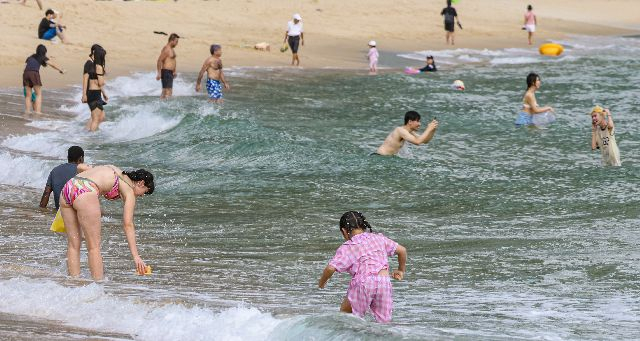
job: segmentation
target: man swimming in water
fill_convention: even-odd
[[[420,118],[421,118],[420,114],[415,111],[408,111],[405,115],[403,126],[397,127],[388,135],[381,146],[377,150],[375,154],[388,156],[397,154],[404,145],[404,142],[407,141],[413,144],[418,145],[428,143],[433,137],[438,126],[438,121],[434,118],[427,126],[424,132],[419,137],[416,133],[421,125]]]
[[[161,100],[172,96],[173,81],[177,74],[176,71],[176,54],[174,49],[177,45],[180,37],[177,34],[173,33],[168,37],[168,42],[162,49],[157,61],[157,71],[156,80],[161,80],[162,84]]]

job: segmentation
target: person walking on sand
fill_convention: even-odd
[[[196,87],[196,92],[199,92],[201,88],[201,83],[205,70],[207,73],[206,87],[210,102],[217,103],[223,103],[223,94],[222,90],[224,85],[224,89],[231,89],[224,76],[223,68],[221,58],[222,52],[221,45],[213,44],[210,48],[210,54],[212,55],[205,60],[197,78]]]
[[[95,131],[99,128],[99,124],[103,122],[105,118],[104,105],[107,104],[108,97],[104,89],[106,85],[105,76],[106,52],[100,45],[94,44],[91,48],[90,59],[85,63],[83,73],[83,80],[82,103],[87,103],[90,110],[90,118],[85,127],[90,131]]]
[[[528,33],[528,44],[531,45],[533,44],[533,33],[535,32],[537,23],[537,18],[533,11],[532,7],[533,6],[529,5],[527,7],[527,11],[524,15],[524,20],[523,29],[527,31]]]
[[[45,188],[43,192],[39,206],[42,208],[46,208],[48,204],[51,192],[53,192],[54,201],[56,210],[60,208],[59,198],[63,187],[68,181],[79,173],[87,170],[92,167],[84,163],[84,152],[82,148],[78,146],[71,146],[68,151],[67,163],[61,164],[52,169],[48,177]]]
[[[157,71],[156,80],[161,80],[162,87],[161,100],[172,96],[173,80],[177,76],[176,69],[176,54],[174,50],[178,43],[180,36],[175,33],[171,33],[168,39],[168,43],[162,49],[157,61]]]
[[[299,59],[298,52],[299,46],[304,46],[303,26],[302,19],[301,15],[297,13],[293,15],[293,20],[288,22],[288,26],[285,35],[284,42],[289,44],[292,52],[292,60],[291,65],[299,66],[300,61]]]
[[[41,114],[42,100],[42,84],[39,71],[41,66],[50,66],[64,75],[65,71],[52,63],[46,55],[48,51],[44,45],[41,44],[37,46],[36,53],[27,58],[25,62],[26,64],[23,74],[23,85],[26,89],[25,100],[25,114],[29,114],[33,110],[37,114]],[[36,95],[34,106],[32,108],[32,92],[35,91]]]
[[[369,74],[372,75],[376,75],[377,73],[377,66],[378,62],[379,54],[376,47],[376,43],[373,39],[368,43],[369,49],[367,56],[367,57],[369,61]]]
[[[62,43],[66,43],[65,35],[63,31],[64,26],[61,25],[53,20],[56,15],[52,9],[48,9],[45,13],[45,17],[41,21],[38,28],[38,38],[45,40],[51,40],[55,37],[58,36],[62,42]]]
[[[386,138],[382,144],[373,155],[378,155],[389,156],[397,154],[404,145],[404,142],[407,141],[413,144],[418,145],[428,143],[433,137],[438,126],[438,121],[434,118],[428,125],[424,132],[418,136],[416,134],[421,125],[421,115],[415,111],[409,111],[405,113],[404,121],[404,125],[395,128]]]
[[[448,44],[455,45],[454,38],[454,32],[455,30],[454,25],[456,20],[458,27],[462,28],[456,9],[451,5],[451,0],[447,0],[447,6],[441,12],[441,14],[444,18],[444,27],[446,34],[446,43]]]
[[[123,199],[123,227],[131,254],[134,260],[136,269],[139,274],[144,274],[146,265],[139,255],[137,247],[134,223],[134,211],[137,197],[152,194],[154,190],[154,178],[151,173],[143,169],[132,171],[123,171],[114,166],[96,166],[77,175],[69,180],[64,186],[60,196],[61,214],[66,229],[68,245],[67,256],[68,275],[75,277],[80,276],[80,249],[83,235],[86,242],[90,272],[94,280],[103,280],[103,263],[101,253],[101,210],[99,197],[103,196],[108,200]]]
[[[621,166],[620,155],[615,136],[615,130],[612,115],[609,109],[604,109],[599,106],[595,106],[591,111],[592,125],[592,139],[591,144],[592,150],[599,149],[601,150],[602,158],[602,164],[606,166]]]
[[[323,289],[335,272],[348,272],[352,277],[345,297],[340,308],[341,312],[350,313],[361,318],[370,310],[377,323],[388,323],[392,320],[393,302],[393,290],[390,278],[397,280],[403,280],[406,269],[407,251],[403,246],[380,233],[373,233],[371,226],[361,212],[349,211],[342,215],[339,225],[340,231],[345,241],[338,249],[334,256],[324,270],[319,281],[319,288]],[[388,257],[398,255],[398,268],[391,273],[388,261]]]

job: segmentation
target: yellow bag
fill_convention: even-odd
[[[286,42],[285,41],[280,49],[280,52],[284,53],[285,52],[288,50],[288,46]]]
[[[66,233],[66,229],[62,217],[61,212],[62,211],[58,210],[56,216],[51,225],[50,230],[54,232]]]

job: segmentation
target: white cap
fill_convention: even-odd
[[[375,46],[377,45],[375,40],[370,40],[372,41],[369,41],[368,45],[371,46]]]
[[[293,19],[298,20],[302,20],[302,16],[301,18],[300,14],[296,13],[293,15]]]

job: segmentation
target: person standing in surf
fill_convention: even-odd
[[[404,145],[404,142],[407,141],[413,144],[418,145],[428,143],[433,137],[438,126],[438,121],[434,118],[428,125],[424,132],[418,136],[416,134],[421,125],[421,115],[415,111],[409,111],[405,113],[403,126],[396,127],[386,138],[382,144],[373,155],[379,155],[388,156],[397,154]]]
[[[597,106],[592,109],[591,115],[592,121],[592,139],[591,144],[592,150],[599,149],[601,150],[602,158],[602,164],[606,166],[621,166],[620,155],[615,136],[615,130],[611,112],[607,109],[604,109],[599,106]]]
[[[172,96],[173,80],[177,76],[176,69],[177,66],[175,48],[177,45],[180,37],[175,33],[171,33],[166,44],[162,49],[157,61],[157,71],[156,80],[161,80],[162,88],[161,99],[165,99]]]
[[[451,0],[447,0],[447,6],[441,12],[441,14],[444,18],[444,27],[446,34],[446,42],[448,46],[449,42],[451,45],[455,45],[454,37],[455,25],[456,20],[458,27],[462,28],[456,9],[451,5]]]
[[[548,112],[554,112],[554,110],[551,106],[539,107],[534,93],[541,87],[541,81],[539,76],[535,73],[530,73],[527,77],[526,81],[527,83],[527,90],[523,98],[523,105],[522,110],[515,122],[516,126],[529,126],[534,125],[533,116],[547,113]]]
[[[197,78],[196,87],[196,92],[199,92],[201,88],[201,83],[205,70],[207,73],[206,87],[210,102],[217,103],[223,103],[223,95],[222,88],[228,89],[230,88],[224,76],[222,61],[221,60],[222,50],[220,45],[214,44],[210,48],[210,54],[212,55],[205,60]]]
[[[132,171],[123,171],[114,166],[97,166],[83,172],[70,179],[64,186],[60,195],[61,214],[66,229],[68,245],[67,256],[68,275],[75,277],[80,276],[80,249],[83,235],[87,247],[89,266],[92,278],[101,281],[104,277],[101,250],[101,220],[102,216],[99,197],[103,196],[108,200],[123,199],[123,227],[131,254],[134,260],[137,273],[144,274],[146,265],[138,253],[133,217],[137,197],[147,194],[152,194],[154,190],[154,178],[151,173],[143,169]]]
[[[36,47],[36,53],[28,57],[25,62],[26,64],[23,74],[23,86],[25,90],[25,114],[29,114],[33,110],[37,114],[41,114],[42,100],[42,91],[41,93],[42,84],[39,71],[41,66],[50,66],[63,75],[65,71],[52,63],[47,56],[47,48],[41,44]],[[34,91],[36,95],[34,104],[32,102],[32,94]]]
[[[402,280],[406,270],[407,251],[403,246],[379,233],[373,233],[370,225],[360,212],[348,211],[341,217],[339,225],[340,231],[345,241],[338,249],[335,255],[324,270],[319,282],[319,288],[324,288],[327,282],[335,272],[348,272],[352,277],[345,297],[340,308],[341,312],[350,313],[362,318],[370,309],[376,321],[380,323],[387,323],[391,321],[393,308],[393,291],[390,276],[397,280]],[[390,274],[387,256],[398,255],[398,268]]]
[[[109,99],[105,91],[106,82],[105,79],[106,52],[100,45],[96,44],[91,46],[90,59],[86,61],[83,71],[83,88],[82,103],[87,103],[90,110],[90,117],[85,128],[93,132],[98,130],[100,124],[104,121],[105,117],[104,106]]]
[[[527,11],[524,15],[524,20],[523,29],[527,31],[528,33],[528,44],[531,45],[533,44],[533,33],[535,32],[537,23],[537,18],[532,9],[532,5],[528,5],[527,7]]]
[[[288,43],[291,49],[292,53],[292,58],[291,65],[299,66],[300,62],[299,58],[298,53],[299,46],[304,46],[303,25],[301,15],[297,13],[293,15],[293,20],[288,22],[287,29],[285,34],[284,43]]]

